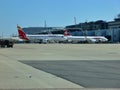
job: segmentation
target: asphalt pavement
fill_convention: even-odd
[[[65,79],[72,82],[80,85],[86,88],[120,88],[120,61],[118,60],[106,60],[108,61],[101,60],[97,61],[93,60],[89,61],[83,61],[85,60],[77,61],[73,60],[67,61],[60,60],[58,61],[22,61],[22,62],[31,66],[38,69],[52,74]]]

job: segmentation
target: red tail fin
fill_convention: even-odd
[[[19,37],[22,39],[27,40],[29,39],[27,38],[25,33],[20,26],[17,26],[18,30]]]
[[[70,33],[66,30],[64,30],[64,36],[70,36]]]

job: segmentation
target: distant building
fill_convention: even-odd
[[[93,22],[92,22],[78,23],[80,24],[74,25],[66,26],[66,28],[72,28],[70,29],[75,28],[80,28],[82,30],[94,30],[107,29],[108,27],[108,23],[104,21],[100,20]]]
[[[118,17],[113,20],[115,21],[108,22],[108,28],[111,29],[115,29],[120,28],[120,15],[118,15]]]
[[[58,31],[63,30],[63,27],[30,27],[26,28],[23,28],[23,31],[27,34],[44,34],[51,33],[55,31]]]

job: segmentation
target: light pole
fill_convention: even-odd
[[[74,17],[74,21],[75,25],[77,24],[76,21],[76,17]]]

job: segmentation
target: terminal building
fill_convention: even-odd
[[[23,28],[23,31],[28,34],[46,34],[50,33],[55,34],[63,34],[64,32],[63,30],[66,28],[70,33],[71,35],[78,36],[106,36],[104,37],[108,38],[109,42],[116,43],[120,42],[120,15],[118,15],[118,17],[114,19],[114,21],[107,22],[102,20],[94,21],[90,22],[86,22],[73,25],[71,25],[64,27],[33,27]]]
[[[120,16],[119,14],[119,18],[115,18],[114,21],[108,22],[108,28],[111,29],[115,29],[120,28]]]
[[[108,38],[109,42],[117,43],[120,42],[120,15],[118,15],[118,17],[114,19],[114,21],[107,22],[102,20],[99,20],[94,22],[90,22],[78,23],[80,24],[66,26],[66,27],[70,32],[71,30],[71,34],[77,36],[86,36],[84,35],[89,36],[106,36],[104,37]]]
[[[90,30],[88,31],[93,30],[106,29],[108,28],[108,23],[102,20],[100,20],[93,22],[94,21],[90,22],[81,23],[74,25],[66,26],[66,28],[81,28],[83,30]]]

